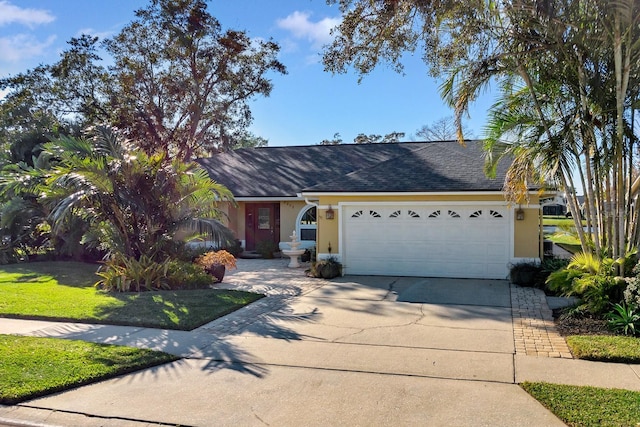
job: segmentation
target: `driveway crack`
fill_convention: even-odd
[[[420,305],[420,314],[416,315],[416,319],[405,323],[388,325],[384,325],[362,328],[358,330],[348,334],[338,337],[334,338],[331,342],[341,342],[341,341],[351,337],[354,337],[366,331],[375,330],[394,328],[410,326],[415,325],[424,326],[417,323],[426,317],[424,310],[424,305]]]
[[[387,292],[383,298],[383,300],[388,300],[391,295],[395,294],[394,286],[397,282],[397,279],[395,279],[388,285]]]

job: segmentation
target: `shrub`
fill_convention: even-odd
[[[169,262],[167,282],[171,289],[199,289],[206,288],[213,283],[213,278],[202,267],[191,262],[177,260],[173,260]]]
[[[114,291],[123,292],[149,290],[169,289],[168,276],[169,261],[168,259],[161,263],[154,261],[151,257],[144,255],[137,259],[131,257],[127,257],[121,253],[116,253],[112,258],[105,262],[103,267],[96,274],[103,278],[96,283],[95,286],[108,291]]]
[[[615,301],[620,301],[621,291],[622,287],[616,277],[599,275],[586,275],[574,281],[574,293],[580,295],[588,311],[594,314],[600,314],[606,312],[611,303]]]
[[[561,258],[549,257],[545,257],[540,264],[539,271],[536,276],[534,286],[541,289],[545,289],[547,280],[551,274],[556,271],[561,270],[566,268],[569,262],[569,260]]]
[[[334,257],[330,257],[312,264],[311,268],[307,272],[308,276],[318,278],[331,279],[340,276],[342,271],[342,264]]]
[[[633,267],[632,272],[632,276],[639,277],[640,277],[640,262],[637,262],[635,266]]]
[[[204,289],[213,283],[213,279],[202,266],[186,261],[168,259],[160,263],[153,260],[149,257],[143,256],[138,260],[126,257],[122,254],[118,254],[105,262],[97,274],[101,279],[94,285],[107,291],[128,292],[134,291],[138,292],[143,291],[177,289]]]
[[[312,254],[310,249],[305,249],[305,251],[300,257],[301,262],[307,262],[311,261]]]
[[[196,259],[206,253],[212,251],[212,247],[198,246],[191,246],[185,245],[182,249],[173,256],[171,257],[174,259],[191,263],[195,262]]]
[[[551,273],[558,270],[563,269],[567,267],[570,261],[568,259],[551,257],[545,257],[542,261],[540,265],[542,273],[546,274],[547,276]]]
[[[612,302],[619,302],[622,298],[622,292],[626,284],[623,279],[615,276],[615,265],[622,263],[609,258],[599,259],[591,253],[579,253],[574,256],[566,268],[551,273],[546,282],[548,289],[561,295],[568,296],[575,295],[581,297],[585,309],[593,314],[600,314],[605,312]]]
[[[262,240],[256,244],[256,250],[263,258],[268,259],[274,258],[274,252],[276,252],[278,248],[274,242],[270,240]]]
[[[551,272],[546,281],[546,287],[552,292],[564,296],[568,296],[573,294],[573,280],[576,278],[582,277],[583,273],[578,270],[567,268]]]
[[[520,262],[510,266],[510,278],[511,282],[517,285],[522,286],[534,286],[536,282],[536,279],[542,268],[535,262]]]
[[[221,250],[225,250],[230,253],[235,257],[237,258],[243,251],[242,244],[241,246],[241,241],[237,239],[233,240],[233,244],[229,244],[219,249]]]
[[[620,304],[615,304],[613,307],[613,311],[607,313],[606,317],[608,320],[608,326],[614,331],[618,333],[622,333],[625,335],[635,335],[640,332],[640,314],[635,311],[636,307],[632,305]]]
[[[627,305],[634,305],[640,308],[640,278],[636,277],[624,279],[626,280],[626,288],[623,292],[624,300]]]
[[[622,268],[622,275],[625,277],[636,276],[639,274],[635,272],[640,270],[640,267],[638,267],[638,263],[637,250],[633,250],[626,254],[620,261]],[[637,271],[636,268],[639,268]]]

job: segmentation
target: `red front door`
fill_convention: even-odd
[[[256,245],[262,241],[271,241],[277,246],[279,242],[280,230],[280,207],[279,203],[248,203],[246,206],[245,220],[246,228],[246,250],[251,251],[256,249]]]

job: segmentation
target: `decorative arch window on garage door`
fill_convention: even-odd
[[[434,211],[428,215],[428,218],[438,218],[442,216],[443,214],[441,210],[436,210]],[[450,218],[460,218],[460,214],[455,211],[451,210],[447,210],[447,211],[446,215]]]
[[[354,218],[380,218],[382,217],[377,211],[373,210],[360,210],[353,213],[351,217]]]
[[[405,211],[405,217],[410,218],[420,218],[420,215],[416,212],[412,210],[409,209]],[[401,210],[396,210],[389,215],[389,218],[399,218],[403,217],[403,211]]]
[[[489,210],[489,214],[488,215],[493,218],[503,218],[503,216],[500,212],[493,210]],[[473,218],[479,218],[483,216],[483,210],[478,210],[474,212],[468,217]]]

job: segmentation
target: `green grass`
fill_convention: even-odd
[[[566,231],[560,230],[552,234],[546,234],[545,239],[553,241],[554,243],[571,253],[574,254],[582,250],[579,239],[575,233],[575,225],[573,219],[555,216],[543,216],[543,225],[554,226],[562,228],[563,227],[567,227],[572,230],[574,230],[574,234]],[[586,220],[581,222],[586,226]]]
[[[571,218],[566,218],[563,216],[544,216],[543,219],[543,225],[554,226],[569,226],[573,227],[575,225],[573,219]],[[585,222],[584,220],[583,223]]]
[[[557,244],[562,245],[580,245],[579,239],[569,234],[561,232],[557,232],[550,235],[545,236],[545,238],[552,241]]]
[[[152,366],[177,360],[177,357],[161,352],[117,346],[49,338],[23,337],[0,334],[0,404],[12,404],[47,394],[64,390]]]
[[[545,383],[530,383],[526,382],[520,386],[569,426],[637,426],[640,422],[640,392],[625,390],[551,384]]]
[[[92,285],[99,279],[94,274],[98,266],[91,264],[68,262],[40,262],[35,263],[7,265],[0,267],[0,317],[60,320],[185,330],[190,330],[238,309],[262,297],[261,295],[239,291],[209,289],[197,290],[171,291],[132,293],[109,293],[98,290]]]
[[[593,335],[576,335],[565,338],[575,358],[598,361],[626,363],[640,363],[640,338],[625,336]]]

